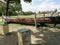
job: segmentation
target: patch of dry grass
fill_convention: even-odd
[[[35,15],[21,15],[17,16],[11,16],[9,17],[16,18],[35,18]],[[38,18],[44,17],[41,15],[36,15],[37,19]]]

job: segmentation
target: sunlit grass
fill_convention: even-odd
[[[5,22],[0,22],[0,26],[1,25]]]
[[[35,15],[20,15],[18,16],[9,16],[12,18],[35,18]],[[45,17],[41,15],[36,15],[37,18]]]

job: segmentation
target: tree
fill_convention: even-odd
[[[9,7],[9,3],[14,3],[22,5],[21,4],[21,0],[5,0],[7,3],[6,11],[6,15],[7,17],[9,12],[8,11]],[[29,3],[33,0],[24,0],[25,2],[29,2]]]
[[[1,1],[0,1],[0,13],[1,15],[0,16],[5,13],[6,9],[6,3]]]

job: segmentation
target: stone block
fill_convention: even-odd
[[[31,30],[29,29],[23,28],[25,29],[19,29],[17,33],[18,35],[18,44],[21,45],[31,45]]]

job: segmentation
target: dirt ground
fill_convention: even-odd
[[[9,25],[9,29],[10,33],[7,35],[1,35],[2,31],[3,33],[2,26],[1,24],[0,29],[0,45],[18,45],[17,34],[18,29],[25,28],[31,29],[31,33],[32,31],[31,36],[31,44],[34,45],[60,45],[60,29],[56,28],[46,27],[40,27],[37,29],[33,26],[29,26],[21,25],[23,26],[19,25]]]

